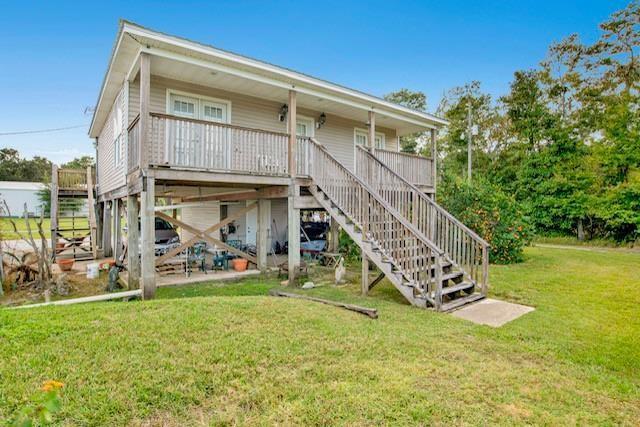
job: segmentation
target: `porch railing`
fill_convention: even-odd
[[[86,169],[57,169],[57,187],[62,190],[66,190],[87,191],[87,173]],[[93,179],[95,183],[95,170],[92,169]]]
[[[219,123],[183,118],[163,114],[151,113],[151,132],[150,163],[189,168],[230,172],[239,172],[263,175],[284,176],[288,174],[288,134],[242,127]]]
[[[419,155],[392,151],[381,149],[375,149],[375,156],[392,170],[414,185],[433,187],[433,160]]]

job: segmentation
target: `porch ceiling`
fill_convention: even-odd
[[[151,56],[151,71],[152,75],[188,82],[206,87],[210,87],[277,102],[284,104],[288,102],[288,89],[275,86],[240,76],[195,65],[159,56]],[[316,96],[305,93],[298,93],[297,101],[299,109],[305,109],[315,111],[319,115],[322,111],[328,115],[335,115],[364,123],[368,121],[368,111],[354,107],[320,96]],[[379,112],[376,116],[376,126],[399,130],[400,135],[426,129],[425,127],[412,124],[405,121],[396,119]]]
[[[125,21],[121,25],[97,104],[90,130],[90,137],[96,137],[106,118],[119,89],[127,78],[131,79],[137,72],[138,52],[148,52],[152,57],[152,73],[158,75],[285,103],[289,89],[294,88],[298,93],[298,105],[303,108],[340,116],[363,122],[367,120],[367,111],[372,110],[376,112],[376,119],[379,126],[395,129],[401,134],[444,126],[446,121],[435,116],[394,104],[379,98],[297,72],[188,40],[154,31]]]

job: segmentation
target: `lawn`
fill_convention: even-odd
[[[0,312],[0,417],[11,417],[48,378],[64,382],[61,413],[55,415],[58,423],[74,425],[299,424],[473,424],[572,424],[637,425],[640,415],[640,254],[613,250],[592,251],[528,248],[524,264],[491,267],[492,296],[535,306],[537,310],[497,330],[444,315],[408,307],[389,284],[380,284],[369,297],[357,296],[358,284],[340,287],[324,286],[308,293],[378,308],[381,318],[375,320],[344,310],[310,302],[264,296],[278,282],[275,278],[159,289],[157,300],[147,302],[105,303]]]
[[[13,229],[10,218],[0,218],[0,240],[9,240],[20,239],[20,237]],[[59,218],[59,229],[71,229],[74,222],[77,228],[88,228],[88,218],[78,218],[74,219],[70,218]],[[26,236],[27,230],[27,225],[23,218],[13,218],[19,231]],[[44,218],[43,223],[43,230],[45,234],[45,237],[50,238],[50,234],[51,227],[49,218]],[[29,218],[29,225],[34,233],[34,237],[38,238],[37,229],[37,223],[40,219],[33,218]],[[64,231],[63,230],[62,235],[71,237],[73,233]]]

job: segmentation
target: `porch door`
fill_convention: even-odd
[[[168,135],[167,142],[165,146],[165,152],[168,157],[169,163],[182,166],[195,166],[197,149],[200,138],[198,127],[194,122],[186,121],[171,121],[171,129],[167,129]],[[182,117],[189,119],[198,119],[198,99],[190,97],[172,94],[170,101],[170,113],[175,116]]]
[[[231,169],[232,145],[232,129],[224,127],[204,125],[202,159],[205,167],[215,169]],[[200,118],[203,120],[218,123],[228,123],[228,109],[227,104],[215,102],[204,99],[200,101]]]

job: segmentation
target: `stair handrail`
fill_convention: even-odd
[[[328,156],[332,160],[344,168],[345,172],[362,186],[366,189],[369,194],[377,201],[393,214],[395,218],[405,226],[416,233],[418,238],[440,256],[446,254],[426,236],[418,230],[386,201],[376,193],[376,191],[368,184],[347,168],[321,144],[314,138],[309,139]]]
[[[349,219],[360,227],[365,239],[373,239],[387,257],[392,260],[403,276],[407,277],[419,293],[439,310],[442,304],[442,265],[444,261],[444,252],[434,244],[361,179],[338,160],[323,146],[314,139],[310,139],[314,148],[311,153],[315,157],[316,152],[321,153],[325,158],[312,158],[310,175],[314,182]]]
[[[404,178],[376,157],[366,148],[357,144],[357,148],[365,152],[373,160],[381,165],[385,169],[393,173],[400,180],[417,192],[419,196],[441,213],[470,235],[472,238],[480,243],[489,247],[491,246],[488,242],[467,226],[432,199],[416,186]]]
[[[408,192],[425,202],[439,214],[443,216],[462,231],[480,246],[482,247],[481,253],[482,263],[482,293],[486,295],[488,283],[488,256],[490,247],[489,243],[443,208],[414,185],[392,169],[379,159],[366,148],[361,146],[357,146],[358,151],[367,157],[368,161],[372,161],[389,175],[402,184]],[[422,233],[431,241],[437,245],[440,240],[436,234],[442,235],[442,230],[437,230],[436,226],[433,222],[433,218],[428,218],[422,221],[418,220],[416,227]],[[438,245],[439,249],[443,250],[448,260],[459,267],[463,267],[460,262],[459,257],[444,250]],[[361,175],[366,172],[368,177],[375,181],[375,177],[371,177],[370,171],[364,171],[358,170],[358,156],[356,156],[356,174]],[[469,279],[476,283],[475,271],[470,271],[464,271]],[[405,215],[412,215],[414,214],[407,205]],[[403,208],[398,206],[394,206],[395,210],[403,213]],[[384,198],[384,188],[377,192]],[[392,200],[403,200],[395,194]],[[465,257],[474,256],[477,254],[461,254]],[[398,188],[391,191],[398,193]],[[473,265],[469,262],[473,270]]]

